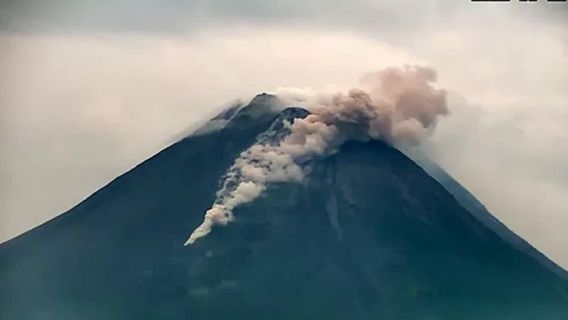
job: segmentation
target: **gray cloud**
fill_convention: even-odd
[[[234,24],[299,24],[325,25],[343,30],[352,28],[384,36],[391,32],[422,33],[453,25],[461,20],[481,15],[490,16],[501,16],[506,13],[522,16],[528,23],[539,24],[555,24],[566,25],[568,10],[564,4],[541,1],[529,4],[513,1],[507,4],[476,3],[447,0],[415,1],[411,0],[381,1],[355,0],[351,1],[331,0],[316,0],[307,2],[298,0],[282,1],[245,0],[231,1],[207,0],[180,1],[122,0],[107,2],[92,0],[75,1],[71,0],[5,0],[0,5],[0,30],[12,32],[37,33],[61,33],[65,34],[88,33],[92,34],[113,32],[142,33],[164,33],[181,34],[209,27]],[[475,26],[475,19],[470,22]]]
[[[342,30],[354,29],[387,35],[404,31],[422,31],[445,21],[450,21],[461,6],[454,1],[442,0],[418,2],[407,0],[377,2],[364,0],[344,1],[275,1],[269,2],[261,0],[221,1],[200,0],[190,1],[149,1],[121,0],[110,2],[88,0],[79,2],[70,0],[41,1],[35,0],[3,1],[0,7],[0,30],[11,32],[32,33],[76,34],[125,33],[185,34],[197,30],[234,24],[269,25],[279,24],[326,25]]]
[[[565,103],[554,105],[547,103],[545,108],[527,101],[513,109],[492,111],[469,103],[460,95],[453,93],[450,97],[451,116],[441,122],[433,136],[420,148],[431,157],[471,191],[494,213],[511,228],[529,240],[536,246],[543,249],[560,264],[564,266],[568,266],[568,240],[564,235],[568,223],[568,167],[568,130],[565,125],[568,120],[568,110]]]

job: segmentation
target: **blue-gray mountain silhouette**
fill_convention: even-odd
[[[562,270],[504,227],[495,227],[496,221],[485,209],[475,209],[463,188],[454,181],[444,183],[452,193],[401,152],[380,141],[346,143],[335,155],[315,160],[305,182],[274,184],[262,197],[235,210],[236,221],[225,227],[215,228],[212,233],[188,247],[183,246],[188,234],[201,223],[205,211],[214,200],[220,179],[241,151],[250,146],[259,134],[287,119],[305,116],[308,112],[299,108],[275,108],[280,102],[273,96],[264,94],[256,97],[245,107],[236,106],[215,118],[215,130],[203,130],[174,144],[115,180],[66,213],[0,246],[0,319],[83,319],[181,319],[204,320],[229,319],[453,319],[568,319],[568,279]]]

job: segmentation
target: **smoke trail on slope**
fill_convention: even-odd
[[[262,134],[256,143],[240,154],[227,172],[222,186],[213,205],[206,213],[203,223],[195,229],[184,245],[191,244],[208,234],[214,225],[225,225],[234,219],[232,211],[238,206],[253,201],[263,193],[269,184],[280,182],[302,182],[305,164],[316,157],[326,156],[335,152],[340,145],[349,140],[380,139],[390,143],[404,143],[417,144],[431,133],[437,121],[437,117],[448,113],[445,91],[434,88],[432,83],[436,81],[436,72],[430,68],[416,66],[401,68],[391,68],[367,75],[363,78],[361,87],[352,89],[345,93],[314,95],[305,101],[311,113],[304,118],[297,118],[286,125],[290,133],[278,142],[271,142]]]

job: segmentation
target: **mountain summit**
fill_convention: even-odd
[[[259,198],[234,209],[235,220],[225,227],[214,227],[210,234],[190,246],[184,246],[187,234],[202,222],[203,214],[215,199],[220,180],[236,158],[262,135],[271,134],[266,139],[279,139],[287,133],[284,123],[310,114],[301,108],[281,109],[282,101],[263,93],[246,105],[230,108],[192,135],[167,148],[115,180],[66,213],[0,246],[0,319],[194,319],[198,320],[237,319],[531,319],[545,320],[564,319],[568,316],[568,281],[563,271],[504,227],[496,227],[496,220],[486,211],[475,209],[458,195],[467,192],[452,180],[451,190],[432,177],[405,155],[383,141],[346,142],[331,156],[314,159],[303,183],[273,183]]]

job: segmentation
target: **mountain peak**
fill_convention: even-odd
[[[272,104],[279,103],[280,103],[280,101],[277,96],[263,92],[259,94],[258,94],[251,100],[249,104],[259,105],[268,106]]]

